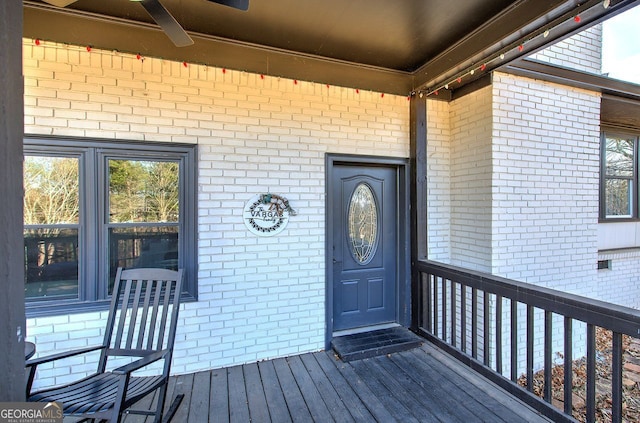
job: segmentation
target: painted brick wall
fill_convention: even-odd
[[[451,258],[451,221],[450,217],[451,207],[451,195],[450,140],[451,134],[449,117],[450,109],[449,103],[443,101],[427,100],[427,215],[428,259],[449,263]]]
[[[447,107],[438,105],[428,108],[428,138],[430,199],[446,199],[447,178],[450,180],[450,257],[436,246],[446,246],[444,226],[428,240],[436,259],[518,280],[615,302],[614,296],[607,294],[607,286],[599,283],[596,267],[598,257],[597,238],[599,153],[599,96],[594,93],[495,72],[493,85],[456,100]],[[519,343],[518,374],[525,370],[525,310],[521,307],[518,312],[520,324],[518,328]],[[447,214],[445,201],[428,204],[429,222],[438,222],[438,216]],[[584,329],[576,323],[574,355],[584,354]],[[536,367],[543,364],[541,323],[536,323]],[[510,346],[508,307],[504,306],[503,346]],[[554,340],[562,340],[562,325],[557,320],[554,325]],[[434,130],[440,126],[445,128],[449,121],[449,141],[446,130]],[[559,341],[553,351],[561,351],[562,347]],[[447,153],[450,161],[448,173],[446,162]]]
[[[611,302],[633,308],[640,309],[640,265],[640,250],[636,249],[632,249],[613,251],[604,251],[599,253],[598,260],[611,260],[611,269],[603,269],[597,271],[598,279],[598,289],[602,291],[600,297],[606,296]]]
[[[602,25],[598,24],[564,40],[558,42],[537,53],[530,56],[530,58],[554,65],[591,73],[601,74],[602,70]]]
[[[481,271],[491,271],[491,218],[492,138],[492,92],[489,86],[451,102],[450,108],[450,133],[451,137],[450,156],[451,161],[450,170],[451,206],[450,210],[451,228],[451,263]]]
[[[605,294],[598,289],[596,272],[599,169],[599,95],[587,91],[496,73],[494,77],[493,91],[495,106],[493,141],[493,273],[515,279],[593,297]]]
[[[409,102],[403,97],[313,83],[259,75],[150,58],[139,60],[133,55],[47,43],[36,46],[29,39],[24,43],[25,98],[25,133],[30,134],[191,143],[198,143],[198,302],[183,304],[177,337],[173,372],[183,373],[323,349],[324,345],[325,311],[324,247],[325,219],[325,179],[324,156],[326,152],[402,157],[409,157]],[[99,343],[105,313],[87,313],[67,316],[28,319],[28,339],[36,342],[39,355]],[[298,213],[283,233],[273,238],[258,238],[249,234],[242,220],[242,207],[253,194],[270,191],[286,196]],[[70,366],[40,370],[38,384],[60,383],[91,370],[83,359]]]

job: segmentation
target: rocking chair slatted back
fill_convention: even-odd
[[[103,343],[99,346],[61,353],[28,361],[25,366],[30,370],[26,390],[29,401],[47,402],[58,401],[63,402],[63,415],[96,420],[109,420],[115,423],[121,422],[123,413],[153,415],[155,423],[160,423],[163,414],[176,331],[183,274],[182,270],[175,271],[164,269],[117,269]],[[31,393],[31,385],[38,365],[89,353],[97,350],[101,351],[96,373],[72,383]],[[154,390],[158,390],[155,410],[141,409],[132,409],[133,405]],[[183,397],[178,394],[166,417],[169,421]],[[106,371],[107,360],[116,359],[114,370]],[[145,376],[137,372],[143,369],[149,369],[155,375]],[[163,369],[153,369],[157,365]]]
[[[112,313],[110,314],[104,344],[106,348],[103,352],[100,362],[100,367],[103,372],[109,356],[144,356],[154,351],[165,349],[172,350],[175,336],[177,314],[176,310],[180,295],[182,276],[182,270],[178,270],[178,276],[176,281],[175,271],[160,269],[119,269],[112,296]]]

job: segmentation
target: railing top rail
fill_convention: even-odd
[[[636,337],[640,337],[640,311],[630,308],[565,292],[505,278],[477,271],[462,268],[429,260],[421,260],[416,263],[416,269],[420,272],[427,273],[493,294],[507,298],[545,310],[621,333]]]

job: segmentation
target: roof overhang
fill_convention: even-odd
[[[24,36],[81,46],[88,45],[105,49],[263,74],[404,95],[414,92],[435,90],[453,81],[459,85],[468,83],[509,61],[536,51],[554,41],[638,4],[638,0],[612,0],[606,9],[601,0],[580,1],[552,0],[498,0],[491,2],[472,0],[445,2],[434,0],[405,0],[399,3],[382,0],[311,0],[304,2],[289,0],[252,1],[248,12],[242,12],[202,0],[161,0],[196,42],[189,47],[176,47],[137,3],[126,0],[80,0],[64,8],[53,7],[40,0],[24,0]]]

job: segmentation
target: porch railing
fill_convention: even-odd
[[[579,357],[586,362],[586,422],[596,422],[596,383],[598,379],[596,369],[602,359],[602,352],[596,348],[596,331],[606,330],[611,337],[610,355],[611,387],[611,422],[621,422],[623,418],[623,334],[636,339],[640,336],[640,311],[483,273],[425,260],[415,263],[420,282],[414,293],[417,331],[458,359],[555,421],[573,421],[573,370]],[[554,355],[561,360],[562,371],[556,373],[555,380],[562,373],[563,409],[552,406],[552,372],[554,368]]]

